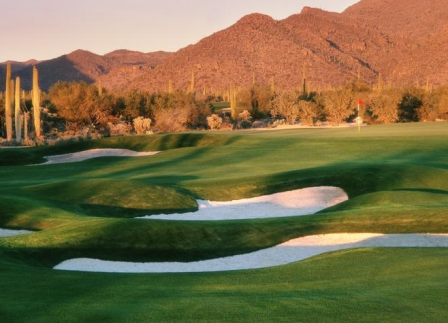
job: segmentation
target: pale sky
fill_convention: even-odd
[[[0,61],[13,60],[23,61],[33,58],[40,60],[54,58],[78,49],[85,49],[101,55],[117,49],[126,49],[147,52],[160,50],[176,51],[218,31],[228,27],[245,15],[256,12],[267,14],[277,19],[283,19],[302,10],[304,6],[320,8],[330,11],[340,12],[360,0],[187,0],[0,0]]]

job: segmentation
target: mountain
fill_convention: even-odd
[[[103,56],[84,50],[78,50],[54,59],[39,62],[32,60],[23,63],[19,62],[12,62],[12,67],[13,77],[19,76],[22,80],[23,87],[30,90],[32,79],[32,69],[34,65],[39,69],[40,77],[40,87],[45,90],[58,81],[84,81],[88,83],[93,83],[105,77],[108,82],[109,87],[118,87],[132,80],[134,77],[124,77],[127,75],[139,76],[143,71],[147,71],[154,68],[171,54],[166,52],[142,53],[133,51],[121,50],[110,53]],[[4,84],[5,74],[0,72],[0,83]],[[6,69],[7,62],[0,64],[1,68]]]
[[[109,73],[104,74],[99,78],[104,86],[110,89],[118,89],[122,88],[129,83],[151,71],[173,54],[174,53],[160,51],[149,53],[144,53],[126,50],[119,50],[106,54],[104,57],[113,61],[116,67],[112,69]]]
[[[382,30],[390,35],[397,35],[414,40],[429,37],[436,34],[442,29],[448,25],[448,0],[421,0],[417,1],[413,0],[364,0],[355,4],[344,11],[342,15],[345,17],[358,18],[376,25]]]
[[[161,51],[156,52],[144,53],[136,51],[132,51],[124,49],[120,49],[122,50],[117,50],[107,54],[103,57],[109,58],[118,62],[124,65],[132,65],[130,66],[139,65],[147,65],[152,68],[154,68],[162,62],[173,53]]]
[[[339,85],[356,78],[360,70],[362,80],[368,83],[375,83],[380,73],[386,81],[399,85],[414,84],[428,80],[435,85],[447,84],[448,78],[448,0],[363,0],[339,14],[306,7],[299,13],[282,20],[275,20],[267,15],[253,14],[244,17],[228,28],[211,35],[174,53],[159,52],[145,53],[126,50],[118,50],[102,56],[90,52],[79,50],[55,59],[35,63],[41,74],[41,86],[44,90],[59,80],[95,82],[100,80],[104,87],[113,90],[127,90],[136,88],[151,91],[166,90],[171,79],[176,89],[189,89],[192,71],[194,70],[196,90],[208,89],[221,90],[228,88],[229,84],[244,86],[251,84],[254,76],[258,83],[268,85],[272,76],[279,88],[298,88],[302,81],[302,71],[305,67],[307,80],[313,90],[332,85]],[[30,86],[32,66],[17,63],[13,75],[20,75],[24,80],[25,88]]]
[[[5,68],[8,63],[11,63],[11,71],[14,72],[12,73],[17,72],[29,66],[31,66],[39,63],[37,60],[33,59],[23,62],[13,61],[8,61],[1,63],[0,62],[0,66],[4,67]]]
[[[224,89],[231,83],[238,85],[251,84],[253,75],[259,83],[268,84],[271,77],[275,78],[276,84],[281,87],[299,87],[302,81],[302,68],[306,65],[307,77],[313,88],[323,87],[330,84],[340,84],[357,77],[358,69],[361,69],[362,78],[369,82],[373,82],[380,71],[390,69],[397,63],[393,58],[402,54],[404,45],[402,40],[387,36],[375,28],[358,19],[346,18],[339,14],[326,12],[318,9],[305,8],[301,13],[279,21],[265,15],[253,14],[245,17],[229,28],[217,33],[181,50],[160,64],[157,68],[128,84],[127,88],[142,88],[148,90],[166,89],[169,79],[173,80],[175,88],[185,89],[189,86],[191,70],[195,69],[197,90],[204,88]]]
[[[407,42],[404,55],[397,55],[397,64],[390,69],[385,71],[384,75],[390,80],[397,83],[407,83],[426,82],[427,78],[434,85],[446,84],[448,80],[448,36],[448,0],[422,0],[418,1],[408,0],[364,0],[346,9],[342,16],[353,19],[362,19],[377,26],[382,32],[401,38]]]

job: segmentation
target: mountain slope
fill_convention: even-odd
[[[421,0],[417,1],[413,0],[364,0],[346,9],[342,15],[346,17],[356,18],[371,22],[379,27],[384,31],[391,35],[395,34],[404,37],[412,39],[426,38],[430,35],[436,34],[448,24],[448,0]]]
[[[255,14],[244,17],[234,25],[181,50],[161,64],[154,70],[128,84],[127,88],[141,88],[149,90],[165,90],[170,79],[174,81],[175,88],[187,89],[191,78],[191,69],[195,69],[197,91],[205,88],[224,89],[231,83],[243,86],[251,83],[253,74],[257,81],[266,84],[274,76],[277,86],[292,88],[300,86],[302,78],[302,66],[307,66],[307,78],[315,89],[330,84],[340,84],[356,77],[359,67],[362,71],[362,77],[369,82],[376,78],[380,66],[394,65],[393,60],[381,58],[393,56],[401,46],[375,29],[359,20],[342,18],[339,14],[329,13],[321,10],[306,8],[301,13],[278,22],[267,15]]]
[[[394,82],[403,84],[429,81],[437,85],[448,83],[448,38],[448,0],[423,0],[419,1],[407,0],[364,0],[347,9],[342,15],[343,17],[363,19],[377,25],[378,28],[386,33],[399,37],[407,41],[407,51],[405,55],[398,55],[395,66],[391,69],[385,71],[384,75]]]

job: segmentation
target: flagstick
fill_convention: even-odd
[[[361,129],[360,118],[359,120],[360,116],[360,103],[358,100],[358,115],[357,119],[358,127],[358,133],[360,133]]]

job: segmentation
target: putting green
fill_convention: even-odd
[[[231,322],[273,321],[287,322],[314,321],[366,322],[393,321],[421,322],[424,314],[432,322],[439,322],[446,311],[446,262],[448,252],[444,250],[382,250],[343,252],[311,259],[305,263],[253,272],[257,280],[239,280],[246,274],[188,274],[175,278],[171,275],[125,276],[78,273],[56,273],[49,268],[64,260],[82,257],[121,261],[192,261],[247,253],[276,245],[291,239],[315,234],[348,232],[397,233],[448,233],[448,123],[427,123],[366,127],[360,135],[353,129],[320,129],[226,133],[190,133],[113,138],[64,146],[0,151],[0,227],[7,229],[40,230],[33,234],[0,239],[1,306],[0,313],[9,322],[73,322],[168,322],[179,319],[181,313],[187,313],[182,321]],[[226,201],[315,186],[342,187],[348,194],[351,200],[312,216],[241,221],[192,223],[136,220],[128,218],[140,215],[195,211],[197,199]],[[86,150],[95,148],[118,148],[139,151],[161,151],[159,155],[139,158],[100,158],[78,163],[29,167],[21,166],[45,161],[42,157]],[[37,309],[42,301],[54,306],[46,313]],[[410,269],[409,273],[387,271],[400,265]],[[330,285],[325,275],[336,279]],[[225,286],[239,286],[226,292]]]

